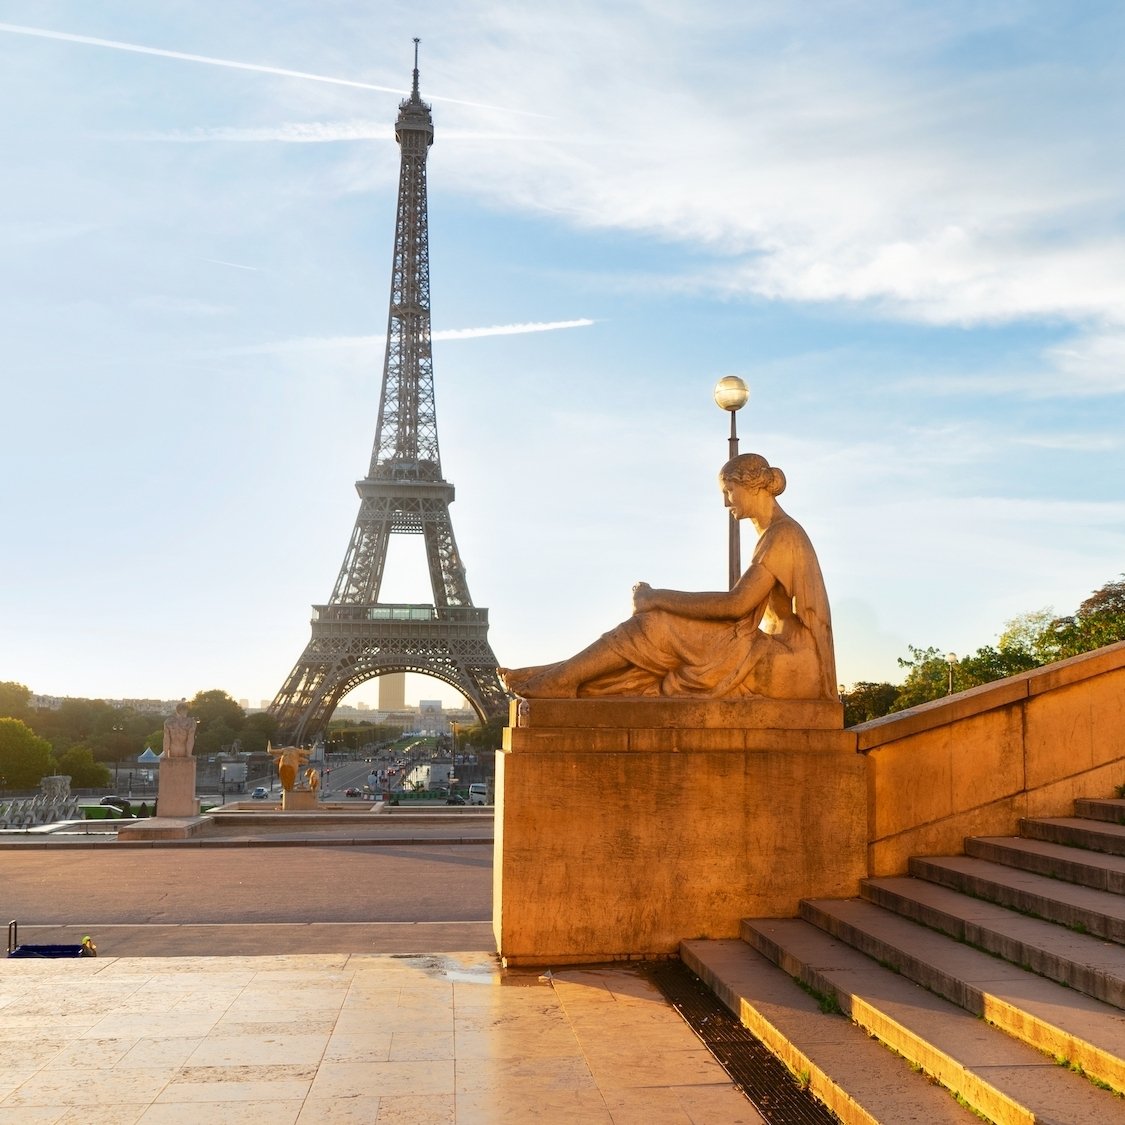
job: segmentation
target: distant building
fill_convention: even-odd
[[[378,677],[378,701],[379,710],[385,712],[405,710],[406,673],[399,672],[382,675]]]
[[[112,699],[101,697],[60,697],[32,694],[29,698],[29,705],[36,710],[59,710],[65,701],[74,700],[103,702],[114,708],[128,708],[140,713],[168,716],[174,714],[177,704],[183,700],[163,700],[130,698]]]
[[[425,733],[434,734],[444,731],[446,724],[443,717],[443,703],[439,700],[420,700],[418,705],[419,723],[419,729]]]

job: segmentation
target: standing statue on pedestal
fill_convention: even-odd
[[[175,708],[175,714],[167,719],[164,724],[163,751],[165,756],[171,758],[184,758],[192,756],[196,735],[197,721],[189,716],[187,704],[181,701]]]
[[[803,528],[783,511],[775,498],[785,489],[785,475],[757,453],[732,457],[721,469],[719,479],[726,505],[739,520],[749,518],[760,535],[751,562],[732,590],[719,592],[691,592],[653,588],[642,581],[633,588],[633,616],[572,657],[554,664],[498,671],[509,692],[525,698],[628,697],[801,700],[836,700],[838,692],[828,599],[817,557]]]
[[[289,746],[275,748],[268,744],[268,752],[274,758],[277,765],[279,778],[283,792],[288,793],[294,789],[300,768],[305,765],[311,754],[310,750],[295,746]]]
[[[164,722],[163,751],[158,783],[158,805],[161,817],[169,818],[194,817],[198,814],[199,804],[196,794],[196,760],[193,755],[198,721],[189,715],[187,702],[179,702],[175,708],[175,713]]]

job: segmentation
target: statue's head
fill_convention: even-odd
[[[767,460],[759,454],[747,453],[735,457],[726,462],[719,472],[720,485],[728,481],[736,482],[748,488],[761,489],[776,497],[782,493],[787,485],[784,473],[778,468],[770,466]]]
[[[188,706],[185,702],[176,703],[175,713],[180,716],[186,716],[188,713]]]

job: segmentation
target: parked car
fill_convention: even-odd
[[[465,806],[467,803],[465,798],[459,794],[451,794],[446,800],[445,804],[450,805]]]
[[[270,796],[267,787],[259,785],[260,786],[255,787],[251,795],[252,799],[266,799]]]
[[[358,797],[362,795],[362,791],[358,788],[354,787],[349,787],[345,789],[344,794],[347,797]]]
[[[98,804],[105,806],[114,806],[124,810],[130,809],[131,805],[131,801],[121,796],[113,795],[102,797]]]

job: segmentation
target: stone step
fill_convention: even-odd
[[[816,998],[800,987],[791,977],[741,940],[697,940],[683,942],[679,951],[683,961],[768,1049],[788,1067],[846,1125],[947,1125],[960,1125],[978,1120],[972,1112],[922,1073],[915,1072],[864,1029],[837,1012],[825,1013]]]
[[[1085,851],[1061,844],[1017,837],[974,837],[965,839],[965,855],[1033,872],[1067,882],[1119,894],[1125,894],[1125,858],[1117,856]]]
[[[1079,933],[1049,921],[1020,914],[996,903],[985,901],[916,877],[887,877],[864,880],[860,887],[863,900],[1028,970],[1120,1008],[1125,1008],[1125,947],[1088,934]]]
[[[1125,897],[1089,887],[1069,884],[1059,879],[969,856],[915,857],[909,861],[909,873],[915,877],[1086,933],[1120,943],[1125,943]]]
[[[801,917],[918,984],[1053,1057],[1068,1060],[1091,1077],[1109,1084],[1115,1091],[1125,1092],[1125,1022],[1119,1009],[972,948],[859,899],[838,900],[806,900],[801,903]]]
[[[990,1121],[1008,1123],[1125,1123],[1125,1102],[1056,1062],[1053,1058],[876,962],[803,919],[745,919],[742,924],[743,938],[756,950],[822,996],[832,998],[846,1015],[910,1063],[954,1093],[961,1102]],[[992,962],[1002,970],[1006,966],[987,955],[960,947],[941,935],[929,934],[932,941]],[[1098,1003],[1068,992],[1068,998],[1093,1006]],[[865,903],[857,903],[872,912],[887,913]],[[1047,985],[1029,974],[1021,974],[1029,981]],[[886,1125],[898,1125],[894,1117],[884,1119]],[[922,929],[899,918],[899,923]]]
[[[1098,820],[1118,824],[1125,824],[1125,799],[1106,799],[1078,798],[1074,803],[1076,817]]]
[[[1059,818],[1031,818],[1019,820],[1020,835],[1026,838],[1061,844],[1116,856],[1125,856],[1125,826],[1086,819],[1081,817],[1063,817]]]

